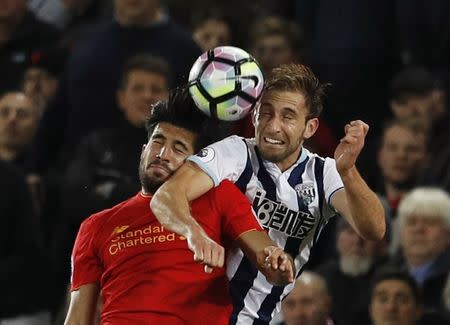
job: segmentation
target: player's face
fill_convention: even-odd
[[[128,80],[124,89],[118,90],[118,99],[119,105],[123,111],[127,120],[135,126],[142,127],[144,124],[149,112],[149,108],[158,101],[167,99],[168,95],[168,87],[166,77],[160,74],[147,72],[142,70],[133,70],[128,75]]]
[[[282,91],[269,91],[264,94],[262,98],[260,107],[255,111],[255,132],[256,142],[259,150],[264,159],[274,162],[283,171],[287,169],[297,161],[304,140],[312,136],[316,130],[318,125],[318,118],[306,120],[308,110],[305,98],[300,92]]]
[[[447,249],[450,243],[450,232],[445,221],[441,218],[437,217],[425,217],[418,215],[408,215],[403,224],[401,234],[401,243],[404,253],[408,260],[413,261],[420,262],[420,264],[424,264],[425,262],[432,261],[437,258]]]
[[[385,131],[383,137],[381,146],[378,157],[378,162],[384,178],[389,182],[401,186],[412,181],[416,174],[421,168],[425,162],[426,156],[426,139],[424,134],[415,134],[411,131],[401,126],[395,125]]]
[[[16,92],[18,93],[8,93],[0,99],[0,145],[16,149],[19,149],[29,144],[34,136],[38,123],[39,114],[32,101],[22,93]]]
[[[195,134],[183,128],[178,127],[166,122],[162,122],[156,126],[151,136],[142,153],[139,170],[139,175],[143,189],[148,193],[154,193],[160,185],[172,175],[183,163],[188,156],[194,154],[194,143],[196,138]]]
[[[321,325],[326,324],[326,320],[329,312],[329,299],[314,282],[307,284],[300,282],[298,282],[291,293],[283,301],[282,306],[284,321],[285,325]]]
[[[388,279],[378,283],[374,289],[369,307],[371,317],[374,325],[414,325],[421,314],[420,308],[417,304],[411,289],[407,284],[402,281],[394,279]]]

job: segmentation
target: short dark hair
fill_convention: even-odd
[[[166,122],[178,127],[188,130],[196,135],[196,139],[194,145],[194,151],[196,152],[210,144],[221,139],[223,135],[220,131],[224,127],[220,122],[209,117],[200,111],[196,106],[189,93],[188,88],[185,86],[170,91],[168,101],[158,101],[152,108],[150,116],[146,122],[146,127],[148,134],[148,138],[150,138],[156,126],[162,122]]]
[[[321,84],[310,68],[301,64],[291,63],[281,65],[278,67],[273,69],[265,85],[265,92],[276,90],[277,91],[288,91],[301,92],[305,97],[307,106],[309,110],[308,119],[319,117],[323,109],[323,101],[325,94],[325,90],[330,84]]]
[[[119,88],[123,89],[127,86],[129,75],[132,71],[141,70],[150,73],[158,74],[164,76],[169,84],[170,73],[170,69],[169,65],[167,61],[160,57],[154,56],[147,54],[138,54],[128,59],[125,63],[122,70],[121,77],[119,84]]]
[[[422,293],[420,288],[415,280],[407,271],[403,270],[391,265],[388,265],[381,268],[376,271],[371,280],[370,289],[370,298],[372,301],[373,294],[376,286],[381,282],[387,280],[397,280],[402,282],[406,284],[411,290],[413,294],[415,301],[419,306],[422,302]]]
[[[389,87],[390,99],[399,102],[404,101],[407,97],[414,96],[428,96],[433,90],[441,88],[438,81],[428,69],[418,66],[416,67],[410,67],[403,70],[396,74],[392,80]]]

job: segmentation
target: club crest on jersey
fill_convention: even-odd
[[[301,198],[304,204],[307,205],[311,204],[314,200],[316,195],[314,185],[313,183],[303,183],[295,186],[295,190],[300,198]]]
[[[195,155],[200,158],[201,161],[205,162],[205,163],[210,161],[214,158],[215,154],[215,153],[214,149],[207,147],[202,149]]]

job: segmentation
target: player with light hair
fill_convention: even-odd
[[[334,159],[320,157],[303,147],[304,141],[312,137],[317,130],[325,88],[307,66],[296,64],[287,64],[273,70],[266,82],[265,88],[260,104],[254,112],[255,138],[250,139],[232,136],[205,148],[196,155],[190,157],[171,179],[164,183],[155,194],[150,206],[156,217],[166,228],[185,236],[198,261],[213,267],[221,267],[224,263],[223,248],[206,235],[203,229],[191,216],[189,202],[217,186],[226,179],[236,184],[252,203],[260,223],[275,242],[293,257],[299,274],[310,257],[311,249],[331,217],[341,214],[364,239],[378,240],[383,238],[386,226],[383,207],[377,196],[367,185],[360,175],[355,165],[358,156],[362,149],[369,126],[361,120],[351,121],[345,128],[345,134],[334,152]],[[293,288],[292,284],[283,287],[270,285],[258,270],[253,267],[242,251],[236,250],[227,256],[227,271],[234,308],[229,324],[269,324],[281,301]]]

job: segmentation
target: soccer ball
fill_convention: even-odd
[[[189,91],[194,101],[198,108],[210,117],[225,121],[233,121],[241,119],[247,115],[256,105],[261,95],[264,84],[264,79],[262,71],[254,58],[248,53],[240,48],[229,46],[221,46],[208,51],[202,54],[196,61],[190,70],[189,79]]]

